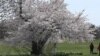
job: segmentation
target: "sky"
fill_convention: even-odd
[[[87,21],[97,26],[99,26],[100,24],[100,13],[99,15],[100,11],[100,0],[65,0],[65,4],[66,2],[68,6],[67,5],[68,10],[69,10],[73,13],[77,13],[83,11],[81,10],[85,10],[84,15],[88,15],[86,17],[88,18]]]

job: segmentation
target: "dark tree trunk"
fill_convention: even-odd
[[[22,5],[23,3],[22,2],[24,1],[20,0],[19,1],[19,15],[20,19],[26,20],[25,19],[22,15],[23,11],[22,9]]]
[[[34,55],[38,55],[42,54],[42,50],[45,44],[50,37],[51,33],[48,33],[43,40],[41,38],[38,43],[34,41],[32,41],[32,49],[31,54]]]
[[[22,19],[23,19],[22,14],[21,16],[22,12],[22,0],[19,0],[19,9],[20,9],[19,13],[19,17]]]

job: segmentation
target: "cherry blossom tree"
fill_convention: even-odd
[[[24,45],[25,44],[27,47],[28,45],[32,45],[32,54],[39,55],[42,54],[43,47],[44,47],[47,42],[52,42],[52,43],[56,43],[57,42],[57,40],[59,37],[68,38],[72,40],[79,40],[79,41],[83,41],[83,40],[93,40],[94,35],[93,34],[90,34],[90,32],[93,32],[94,30],[93,28],[90,28],[90,25],[88,25],[85,19],[88,19],[85,17],[81,15],[83,14],[84,10],[77,15],[72,13],[66,8],[66,4],[64,3],[64,0],[14,0],[13,1],[11,0],[11,2],[10,2],[10,0],[9,1],[8,0],[6,1],[6,0],[4,0],[4,2],[7,2],[7,3],[3,3],[3,1],[1,0],[0,1],[2,1],[1,3],[3,3],[4,5],[0,5],[0,6],[2,6],[2,7],[0,7],[1,9],[0,9],[0,12],[2,12],[3,11],[4,13],[0,13],[0,16],[4,16],[0,18],[7,18],[8,16],[7,16],[8,14],[6,15],[6,13],[10,13],[11,15],[10,16],[11,16],[11,19],[8,19],[11,20],[11,23],[9,24],[8,25],[12,24],[12,26],[15,26],[15,27],[12,28],[13,29],[13,28],[18,28],[14,30],[16,31],[15,37],[11,38],[9,41],[11,41],[11,43],[13,43],[13,44],[19,44],[19,43],[22,43]],[[10,12],[6,12],[6,13],[3,10],[5,9],[3,7],[8,4],[7,3],[8,3],[9,6],[8,6],[9,7],[9,10],[6,10]],[[11,19],[13,19],[12,21]],[[16,27],[15,25],[17,25]],[[4,14],[5,13],[5,15]],[[12,3],[11,2],[12,2]],[[5,7],[6,8],[6,7]],[[10,13],[11,12],[11,13]],[[13,17],[14,16],[14,17]],[[13,21],[14,20],[14,21]],[[13,24],[12,23],[13,23]],[[27,44],[27,45],[26,44]],[[38,48],[37,48],[38,47]]]

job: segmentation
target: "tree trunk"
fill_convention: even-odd
[[[35,55],[38,56],[42,54],[42,50],[45,44],[50,37],[51,35],[51,33],[48,33],[48,35],[47,33],[45,37],[42,41],[40,38],[39,42],[32,41],[32,48],[31,55]]]

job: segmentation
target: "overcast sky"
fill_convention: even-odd
[[[87,17],[90,23],[91,21],[92,24],[96,24],[94,25],[99,26],[100,24],[100,0],[65,0],[65,4],[66,3],[69,5],[67,7],[70,11],[74,13],[82,11],[84,8],[85,10],[84,14],[85,12],[85,15],[89,15]]]

